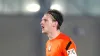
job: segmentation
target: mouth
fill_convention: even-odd
[[[42,29],[44,29],[44,26],[41,26]]]

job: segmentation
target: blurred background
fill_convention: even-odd
[[[64,22],[62,26],[61,27],[61,31],[68,35],[75,41],[77,48],[77,52],[78,56],[99,56],[100,45],[99,41],[100,37],[100,0],[0,0],[0,56],[45,56],[45,44],[48,39],[48,37],[41,33],[41,29],[40,24],[41,19],[44,13],[50,9],[56,9],[60,11],[61,11],[64,16]]]

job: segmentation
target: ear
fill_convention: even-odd
[[[53,23],[53,27],[57,27],[58,23],[59,22],[55,21]]]

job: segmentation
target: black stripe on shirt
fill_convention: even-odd
[[[71,41],[67,44],[66,49],[67,51],[72,43]]]

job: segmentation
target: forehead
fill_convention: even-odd
[[[45,15],[41,18],[44,19],[52,18],[53,17],[49,14],[43,14]]]

